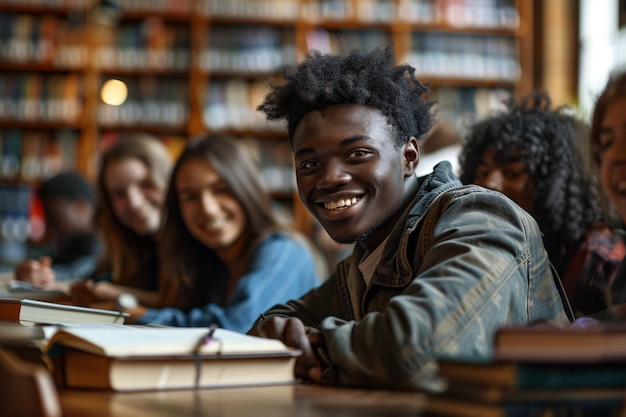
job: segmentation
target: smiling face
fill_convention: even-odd
[[[488,148],[483,153],[481,162],[476,171],[474,183],[481,186],[498,191],[504,194],[514,201],[532,215],[534,207],[533,193],[534,187],[534,182],[531,178],[525,163],[514,156],[514,155],[504,160],[496,158],[496,150],[493,148]]]
[[[626,110],[626,96],[622,96],[612,101],[607,107],[600,125],[599,134],[599,143],[601,150],[600,175],[603,187],[610,200],[619,213],[623,221],[626,222]]]
[[[160,228],[161,212],[164,201],[165,190],[155,184],[151,177],[149,167],[141,160],[131,157],[112,161],[107,165],[103,174],[104,185],[110,200],[113,211],[119,222],[141,236],[145,236],[155,233]]]
[[[185,224],[193,236],[208,247],[218,252],[231,247],[244,236],[247,218],[244,209],[231,191],[228,185],[208,161],[195,157],[189,159],[183,163],[176,174],[175,183],[182,217]]]
[[[360,241],[367,249],[373,249],[386,238],[409,197],[405,190],[415,179],[413,173],[419,157],[417,141],[413,138],[399,149],[394,145],[394,129],[388,124],[385,116],[377,109],[355,104],[343,104],[309,112],[302,118],[294,132],[292,143],[295,156],[296,174],[300,198],[333,239],[341,243]]]

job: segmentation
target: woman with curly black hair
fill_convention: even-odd
[[[579,146],[589,133],[587,125],[563,108],[552,109],[550,97],[545,92],[536,92],[528,96],[509,102],[507,110],[474,124],[470,129],[460,156],[461,171],[460,178],[464,184],[473,183],[502,192],[515,201],[536,219],[544,235],[544,243],[551,261],[559,275],[575,312],[587,315],[603,310],[608,306],[608,289],[626,249],[622,239],[608,227],[596,186],[584,166]]]

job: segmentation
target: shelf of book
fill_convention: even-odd
[[[256,108],[268,90],[268,79],[278,75],[282,67],[298,63],[309,49],[340,53],[353,48],[369,49],[394,44],[399,62],[407,62],[417,67],[419,79],[430,82],[442,115],[450,118],[458,129],[493,108],[506,94],[530,92],[533,87],[533,4],[522,0],[485,1],[401,0],[179,0],[175,1],[125,0],[102,2],[94,0],[13,0],[0,3],[0,23],[5,29],[0,36],[0,143],[8,134],[26,137],[34,130],[51,138],[72,134],[74,162],[65,157],[59,168],[75,167],[94,179],[102,133],[118,130],[144,130],[163,137],[189,138],[209,130],[231,135],[235,140],[253,137],[270,149],[287,140],[283,124],[266,122]],[[103,84],[111,79],[125,81],[129,98],[120,106],[107,105],[99,98]],[[304,210],[297,200],[294,182],[286,182],[270,185],[282,193],[294,194],[294,211]],[[298,229],[308,232],[313,224],[305,212],[294,213]],[[285,172],[282,162],[266,169]],[[31,184],[29,177],[18,177],[24,184]],[[26,161],[21,153],[17,162],[21,165]]]

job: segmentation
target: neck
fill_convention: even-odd
[[[246,251],[249,246],[251,238],[249,233],[243,233],[233,244],[227,247],[214,250],[226,267],[231,277],[237,277],[241,274],[241,270],[246,270],[245,261]]]
[[[385,222],[377,226],[359,240],[358,243],[366,249],[372,251],[377,248],[379,244],[383,242],[388,236],[397,222],[404,212],[410,202],[411,202],[415,195],[419,186],[419,183],[415,175],[406,178],[404,194],[400,205],[393,216],[389,217]]]

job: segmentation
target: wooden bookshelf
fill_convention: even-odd
[[[355,47],[369,49],[394,43],[398,60],[416,66],[420,79],[431,82],[435,99],[439,93],[452,108],[439,110],[456,119],[459,112],[485,112],[479,104],[506,93],[524,94],[533,90],[533,2],[524,0],[480,1],[448,0],[116,0],[121,9],[105,8],[97,0],[9,0],[0,2],[0,24],[7,28],[0,36],[0,140],[4,146],[7,136],[21,135],[22,151],[31,137],[47,137],[50,144],[63,135],[65,147],[72,136],[75,146],[60,166],[77,168],[91,178],[95,178],[101,136],[110,131],[144,130],[165,138],[189,138],[210,130],[219,130],[239,140],[255,141],[267,180],[278,200],[292,195],[295,226],[308,233],[312,223],[297,197],[288,158],[285,162],[286,133],[282,124],[268,123],[255,110],[267,90],[267,80],[278,75],[281,67],[299,62],[307,50],[315,48],[338,53]],[[123,79],[130,91],[128,100],[118,108],[104,104],[100,98],[100,89],[107,79]],[[37,179],[17,173],[14,177],[0,176],[0,182],[35,184],[51,172],[45,172]],[[59,105],[66,111],[52,109]]]

